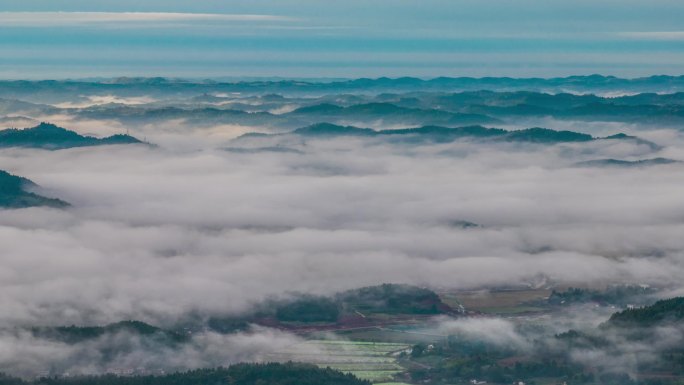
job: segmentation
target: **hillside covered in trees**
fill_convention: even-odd
[[[23,129],[10,129],[0,130],[0,147],[18,147],[37,148],[53,150],[77,147],[121,144],[131,144],[142,143],[141,141],[127,134],[118,134],[102,138],[97,138],[89,136],[85,136],[50,123],[41,123],[35,127]]]
[[[23,208],[37,206],[64,207],[69,205],[67,203],[58,199],[50,198],[42,196],[30,191],[38,186],[28,179],[14,175],[0,169],[0,208]]]
[[[681,322],[684,318],[684,297],[677,297],[658,301],[652,305],[638,308],[627,309],[612,315],[606,324],[608,326],[633,327],[650,327],[669,322]]]
[[[96,376],[40,378],[33,381],[27,381],[9,376],[0,374],[0,385],[220,385],[331,385],[370,385],[369,381],[361,380],[351,375],[327,368],[321,369],[314,365],[294,363],[269,363],[265,364],[238,364],[225,368],[202,369],[163,375],[130,376],[106,375]]]

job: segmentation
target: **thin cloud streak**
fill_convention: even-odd
[[[618,33],[619,36],[629,38],[635,39],[652,40],[684,40],[684,31],[636,31],[634,32],[622,32]]]
[[[0,22],[5,26],[55,26],[59,25],[72,26],[76,24],[105,24],[109,23],[170,22],[216,21],[227,22],[254,22],[277,21],[293,21],[293,18],[276,15],[254,14],[230,14],[208,13],[186,13],[164,12],[0,12]]]

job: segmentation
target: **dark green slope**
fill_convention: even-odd
[[[505,140],[510,141],[545,143],[579,142],[584,142],[594,140],[592,136],[587,134],[570,131],[557,131],[544,128],[531,128],[523,130],[509,131],[505,136]]]
[[[76,147],[119,144],[127,144],[144,143],[132,136],[120,134],[115,135],[101,139],[93,137],[81,135],[73,131],[68,130],[49,123],[42,123],[35,127],[24,129],[6,129],[0,131],[0,147],[16,147],[39,148],[53,150],[63,149]]]
[[[78,326],[36,327],[31,329],[32,334],[37,338],[48,339],[72,344],[98,338],[108,334],[113,334],[125,332],[133,335],[151,338],[159,342],[172,343],[183,342],[188,339],[186,335],[175,332],[162,329],[143,322],[130,320],[131,321],[123,321],[102,326]]]
[[[289,363],[272,363],[260,364],[246,363],[233,365],[227,368],[200,369],[184,372],[161,375],[119,376],[115,375],[59,377],[40,378],[32,381],[28,381],[0,374],[0,385],[7,385],[371,385],[369,381],[361,380],[352,375],[328,368],[322,369],[312,364]]]
[[[650,327],[669,322],[679,323],[684,321],[684,297],[677,297],[658,301],[652,305],[633,309],[629,309],[613,314],[604,326],[635,327]]]
[[[332,297],[309,296],[305,295],[291,301],[287,301],[276,305],[276,317],[279,321],[316,322],[336,322],[340,316],[360,312],[365,315],[380,314],[405,315],[427,315],[448,313],[453,310],[441,300],[438,295],[429,289],[403,284],[383,284],[379,285],[355,289],[339,293]]]
[[[208,326],[213,330],[223,333],[232,332],[243,329],[250,323],[256,323],[269,320],[280,323],[328,323],[345,322],[345,318],[359,316],[359,312],[366,316],[381,315],[404,316],[448,314],[454,310],[443,302],[436,293],[428,289],[404,284],[384,284],[350,290],[330,296],[298,295],[291,299],[267,301],[259,305],[253,314],[240,318],[226,318],[216,317],[211,319]]]
[[[381,313],[382,314],[443,314],[452,311],[450,307],[441,301],[438,295],[431,290],[410,285],[400,284],[381,284],[383,285],[373,286],[350,290],[339,294],[336,296],[338,300],[343,306],[346,311],[359,311],[365,314]]]
[[[38,206],[61,207],[69,206],[67,203],[58,199],[48,198],[29,191],[29,190],[38,186],[27,179],[10,174],[0,169],[0,208],[22,208]]]
[[[343,126],[327,123],[320,123],[297,129],[292,133],[305,136],[323,136],[327,137],[344,136],[374,136],[378,134],[378,132],[374,130],[366,128],[360,128],[352,126]]]

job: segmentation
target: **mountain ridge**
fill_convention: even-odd
[[[481,139],[490,139],[509,142],[520,142],[554,144],[556,143],[585,142],[599,140],[632,140],[642,144],[648,144],[654,149],[659,149],[658,145],[640,138],[621,133],[605,137],[596,137],[583,133],[565,130],[555,130],[539,127],[535,127],[518,130],[507,130],[499,128],[493,128],[477,125],[472,126],[450,127],[428,125],[419,127],[398,129],[376,130],[351,126],[345,126],[328,123],[318,123],[296,129],[290,132],[274,134],[256,134],[250,133],[244,134],[237,138],[262,137],[289,135],[297,135],[307,137],[329,138],[346,136],[355,137],[416,137],[420,139],[431,140],[437,142],[448,142],[466,138]]]
[[[0,208],[7,208],[11,209],[18,208],[25,208],[39,206],[45,206],[59,208],[68,207],[68,203],[58,199],[45,197],[29,191],[38,187],[35,183],[28,179],[11,174],[3,170],[0,170]]]
[[[37,148],[52,150],[67,149],[67,148],[119,144],[140,144],[145,143],[134,137],[126,134],[117,134],[102,138],[101,139],[89,136],[85,136],[50,123],[42,122],[34,127],[22,129],[9,128],[9,129],[0,130],[0,147],[14,147]]]

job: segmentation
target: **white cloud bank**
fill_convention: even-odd
[[[325,293],[384,282],[400,282],[443,287],[464,288],[525,283],[542,274],[560,282],[629,282],[678,285],[684,272],[682,230],[682,166],[678,164],[636,169],[593,169],[565,167],[573,161],[615,152],[615,143],[546,147],[454,143],[430,146],[370,145],[357,139],[290,143],[299,151],[242,153],[214,149],[194,150],[136,147],[85,148],[53,152],[12,149],[0,151],[0,162],[7,170],[30,178],[74,205],[68,210],[36,209],[5,211],[0,218],[0,243],[6,246],[0,258],[1,325],[33,323],[84,324],[140,319],[157,324],[171,322],[189,312],[238,313],[265,297],[291,291]],[[483,228],[463,229],[449,224],[464,220],[480,223]],[[672,148],[680,148],[679,140],[672,140]],[[216,139],[215,146],[226,145],[223,139]]]

